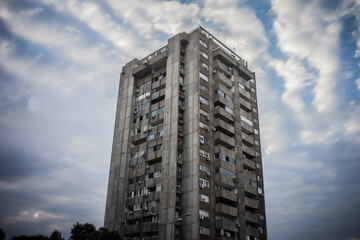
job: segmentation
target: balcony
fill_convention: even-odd
[[[165,89],[161,89],[161,90],[156,92],[151,95],[151,100],[152,104],[155,103],[156,103],[164,99],[165,97]]]
[[[236,184],[238,183],[234,182],[234,179],[230,177],[223,174],[218,173],[216,174],[215,175],[215,183],[220,183],[218,184],[224,185],[229,188],[234,188],[238,185]]]
[[[163,122],[164,122],[164,112],[161,112],[161,113],[151,116],[150,117],[149,121],[152,126],[154,126],[158,125]]]
[[[230,217],[235,218],[239,215],[238,214],[237,208],[233,207],[230,206],[222,203],[216,203],[215,212],[218,214],[224,215]]]
[[[216,72],[213,77],[214,77],[215,81],[216,82],[220,83],[225,86],[225,87],[230,88],[232,87],[232,83],[231,79],[230,79],[223,74],[222,74],[218,71],[216,71]]]
[[[233,102],[232,102],[221,96],[217,94],[215,94],[213,98],[214,103],[215,102],[219,102],[223,105],[225,105],[231,108],[232,109],[234,109]]]
[[[256,200],[249,198],[245,197],[244,200],[245,206],[255,209],[258,209],[258,202]]]
[[[166,66],[167,56],[167,47],[163,47],[146,57],[140,60],[138,66],[134,68],[132,72],[134,77],[141,78],[151,73],[153,69],[158,69],[162,66]]]
[[[256,78],[255,77],[255,76],[254,72],[251,72],[243,62],[239,62],[238,60],[237,67],[238,67],[240,71],[239,70],[239,75],[244,78],[244,79],[248,81],[248,80]]]
[[[256,174],[253,173],[248,171],[244,171],[244,178],[245,176],[248,180],[249,179],[253,181],[256,181]]]
[[[146,141],[148,134],[147,136],[147,132],[143,132],[139,133],[135,135],[131,136],[131,142],[135,145],[136,145],[140,144]]]
[[[256,168],[256,166],[255,162],[246,158],[244,158],[243,161],[243,165],[247,167],[246,168],[253,170],[257,169]]]
[[[226,52],[221,48],[218,48],[213,51],[213,55],[214,59],[218,59],[225,63],[227,65],[232,66],[236,66],[237,64],[237,60]]]
[[[213,68],[224,73],[229,76],[233,75],[232,74],[232,72],[231,68],[230,68],[223,63],[219,60],[215,60],[213,64]]]
[[[247,112],[248,112],[252,111],[252,107],[251,103],[244,99],[245,98],[240,98],[240,105],[241,109],[242,109]]]
[[[230,163],[226,161],[219,159],[217,159],[214,164],[214,166],[215,168],[220,167],[221,167],[230,171],[235,172],[236,172],[236,165]]]
[[[216,219],[216,228],[218,229],[222,229],[229,230],[235,232],[239,231],[238,230],[238,229],[235,225],[234,221],[229,219],[223,218],[219,218],[221,219]]]
[[[246,221],[249,221],[253,223],[258,223],[259,219],[258,220],[258,215],[248,212],[245,212],[245,217]]]
[[[230,113],[223,108],[219,106],[216,106],[214,109],[214,116],[217,118],[219,118],[228,123],[233,123],[235,119],[235,117]]]
[[[224,134],[220,132],[216,132],[214,135],[215,144],[220,144],[226,147],[233,148],[235,147],[235,139]]]
[[[223,189],[216,189],[215,192],[215,196],[217,197],[221,197],[229,200],[235,202],[237,202],[237,194],[234,193]]]
[[[250,194],[251,195],[256,196],[257,194],[257,188],[255,187],[253,187],[247,184],[244,184],[244,191]]]
[[[220,131],[226,134],[231,137],[233,137],[235,134],[235,130],[234,126],[230,125],[230,124],[220,119],[215,119],[214,124],[215,128],[216,126],[216,131]]]
[[[243,152],[250,156],[255,157],[255,150],[243,144],[242,143],[242,148]]]
[[[159,150],[152,152],[148,151],[147,157],[147,161],[152,161],[158,159],[162,157],[162,152],[163,152],[160,148]],[[161,138],[162,140],[162,137]]]
[[[242,131],[248,134],[252,134],[253,132],[253,126],[250,125],[242,120],[241,121],[241,127]]]
[[[251,99],[250,94],[250,92],[243,89],[239,87],[239,90],[240,96],[248,99]]]
[[[143,223],[143,232],[148,232],[157,231],[158,229],[158,223],[154,222],[147,222]],[[146,239],[152,239],[150,238],[143,238]],[[157,237],[156,239],[158,239]]]
[[[215,146],[215,151],[213,152],[218,153],[222,153],[231,158],[235,159],[236,157],[235,152],[224,147],[220,145],[216,145],[218,146]]]
[[[130,234],[132,233],[136,233],[141,231],[141,226],[139,225],[134,225],[132,226],[128,226],[124,227],[124,235]]]
[[[251,136],[243,132],[242,131],[241,137],[242,135],[242,139],[244,143],[250,146],[253,146],[254,144],[254,140],[253,136]]]
[[[254,228],[252,228],[246,227],[246,235],[253,236],[253,237],[257,237],[257,238],[259,237],[259,233],[258,229]]]

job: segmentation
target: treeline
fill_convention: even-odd
[[[70,240],[124,240],[118,233],[119,232],[111,231],[103,227],[101,227],[98,229],[93,225],[89,223],[82,224],[80,223],[76,223],[71,230]],[[55,230],[50,236],[40,235],[42,234],[32,235],[24,235],[14,236],[9,240],[65,240],[59,231]],[[0,240],[5,240],[6,236],[5,232],[0,228]]]

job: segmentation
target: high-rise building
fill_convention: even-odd
[[[189,33],[180,33],[169,39],[167,45],[140,60],[134,59],[124,66],[121,73],[108,190],[104,225],[111,230],[116,230],[127,239],[233,239],[250,240],[267,239],[261,152],[257,103],[255,74],[249,70],[245,61],[201,26]]]

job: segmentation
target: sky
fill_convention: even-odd
[[[201,25],[248,62],[251,70],[256,72],[267,218],[267,233],[270,240],[294,239],[360,240],[360,0],[221,0],[166,1],[150,0],[0,0],[0,226],[9,236],[24,234],[50,234],[55,228],[68,238],[72,224],[89,222],[100,228],[103,222],[120,72],[123,65],[134,58],[140,59],[167,44],[167,39],[180,32],[188,32]]]

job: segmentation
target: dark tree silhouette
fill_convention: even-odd
[[[5,240],[6,235],[3,229],[1,227],[0,229],[0,240]]]
[[[95,226],[89,223],[81,224],[77,222],[78,223],[74,224],[72,229],[71,230],[71,235],[70,239],[73,240],[97,240],[99,235],[97,230],[96,230]]]
[[[62,236],[60,232],[56,230],[50,235],[50,240],[64,240],[64,238],[62,238]]]
[[[30,235],[25,235],[15,236],[10,239],[13,240],[49,240],[49,237],[42,235],[38,234],[40,235],[34,235],[28,236]]]

